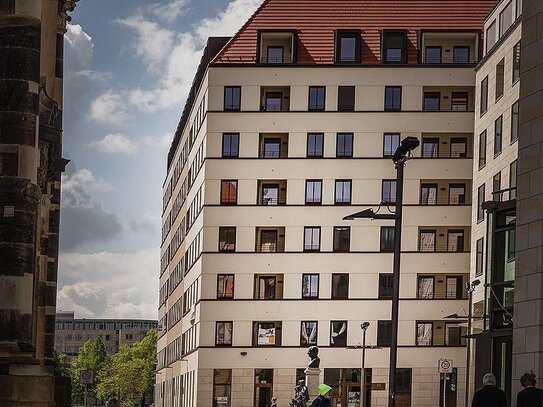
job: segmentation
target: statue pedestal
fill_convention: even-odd
[[[320,383],[320,378],[321,368],[308,368],[305,370],[306,378],[306,386],[308,390],[309,400],[310,404],[319,394],[318,387]]]

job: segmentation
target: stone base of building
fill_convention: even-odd
[[[5,407],[63,407],[67,404],[55,404],[55,378],[53,374],[53,367],[36,365],[11,364],[0,365],[0,406]]]

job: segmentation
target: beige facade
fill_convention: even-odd
[[[385,221],[343,221],[342,217],[369,207],[375,208],[387,197],[383,181],[395,179],[395,168],[384,150],[386,133],[418,137],[423,142],[406,168],[403,231],[398,366],[406,376],[398,398],[412,406],[436,406],[440,399],[440,376],[436,368],[440,358],[452,359],[455,369],[455,390],[449,391],[447,406],[462,405],[465,377],[464,320],[446,319],[468,307],[464,287],[469,278],[470,262],[473,130],[474,126],[475,74],[472,66],[440,66],[364,67],[210,66],[200,82],[165,182],[164,233],[160,302],[156,406],[211,406],[226,391],[230,406],[260,406],[260,397],[276,396],[283,406],[293,397],[297,373],[307,365],[307,345],[302,343],[301,322],[317,321],[316,345],[320,347],[321,380],[329,383],[342,374],[345,387],[335,386],[336,395],[360,392],[360,375],[344,376],[361,366],[361,322],[369,321],[365,367],[371,370],[371,405],[387,404],[389,350],[386,335],[386,323],[390,318],[387,276],[392,272],[392,255],[382,235],[391,224]],[[338,112],[338,90],[340,86],[355,86],[354,112]],[[325,86],[325,111],[308,112],[308,96],[312,86]],[[386,86],[401,86],[401,111],[384,111]],[[240,111],[225,111],[225,87],[240,86]],[[322,133],[323,157],[308,158],[308,133]],[[352,133],[352,156],[338,157],[338,133]],[[281,92],[281,111],[261,111],[267,92]],[[320,204],[308,203],[307,180],[321,180]],[[233,298],[220,297],[219,275],[233,275]],[[225,136],[231,133],[239,134],[237,157],[225,157]],[[319,227],[318,249],[308,252],[307,227]],[[348,274],[348,286],[340,299],[333,282],[336,274]],[[263,205],[262,185],[279,184],[276,198]],[[260,277],[275,277],[273,292],[261,291]],[[255,335],[270,328],[277,346],[263,346],[268,337]],[[349,198],[336,189],[343,180],[351,180]],[[463,105],[452,107],[453,92],[466,94]],[[337,227],[348,227],[348,245],[343,247]],[[236,227],[233,241],[219,243],[229,232],[224,227]],[[318,275],[318,284],[307,298],[313,286],[303,275]],[[427,94],[438,92],[440,102],[437,109]],[[221,372],[230,369],[230,376],[223,385]],[[451,40],[450,36],[444,35],[443,50]],[[338,405],[359,406],[354,396],[349,404]],[[231,330],[216,323],[232,323]],[[222,181],[236,181],[235,187]]]

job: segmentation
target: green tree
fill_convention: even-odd
[[[88,385],[88,396],[95,396],[97,384],[98,374],[107,364],[107,356],[105,346],[100,338],[89,339],[80,349],[79,354],[73,361],[71,367],[72,389],[72,405],[83,405],[85,387],[80,382],[80,373],[85,370],[90,370],[94,372],[94,382],[92,385]]]
[[[54,372],[55,376],[70,377],[70,365],[68,361],[68,356],[55,350],[54,351]]]

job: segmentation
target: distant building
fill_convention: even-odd
[[[121,345],[130,345],[143,339],[150,329],[156,329],[158,324],[156,320],[122,319],[84,319],[75,318],[73,310],[70,312],[61,312],[57,313],[55,340],[55,349],[59,352],[67,354],[69,356],[77,356],[81,347],[89,340],[97,338],[101,338],[106,348],[107,354],[112,354],[117,353]]]

